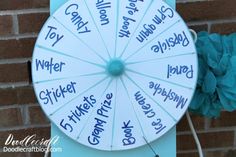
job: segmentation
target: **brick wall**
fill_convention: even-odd
[[[236,0],[178,0],[177,9],[178,11],[189,25],[192,28],[196,31],[207,31],[210,33],[215,33],[228,34],[236,32]],[[194,124],[197,130],[202,146],[204,150],[205,157],[236,157],[236,112],[229,113],[224,111],[219,119],[210,119],[204,118],[197,116],[192,116]],[[198,157],[195,144],[191,133],[187,123],[186,117],[184,117],[178,125],[177,128],[178,131],[177,140],[178,157]]]
[[[13,134],[18,138],[26,137],[26,135],[35,133],[39,136],[48,138],[50,135],[50,124],[37,103],[32,87],[29,67],[34,43],[40,28],[49,14],[49,0],[0,0],[0,148],[2,148],[4,142],[9,133]],[[236,0],[213,0],[209,1],[199,0],[178,0],[177,9],[183,17],[188,23],[190,27],[198,31],[204,30],[210,32],[216,32],[224,34],[228,34],[236,31]],[[197,116],[192,116],[195,125],[199,134],[206,157],[236,157],[236,113],[229,113],[223,112],[221,118],[215,120],[207,119]],[[177,126],[178,132],[177,140],[178,157],[197,157],[197,151],[189,128],[185,116]],[[0,149],[0,157],[36,157],[43,155],[39,153],[2,153]]]
[[[31,82],[29,67],[29,62],[31,59],[33,48],[37,35],[37,34],[45,20],[49,14],[49,0],[1,0],[0,3],[0,147],[1,149],[9,133],[12,133],[16,138],[21,139],[28,135],[37,134],[37,136],[47,138],[50,136],[50,126],[48,121],[42,112],[35,97]],[[4,153],[0,152],[0,157],[39,157],[43,155],[39,153],[30,154],[28,153]]]

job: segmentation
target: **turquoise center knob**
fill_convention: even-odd
[[[125,70],[125,66],[123,62],[124,61],[122,61],[118,59],[112,59],[107,65],[107,70],[108,74],[115,77],[119,76],[123,74]]]

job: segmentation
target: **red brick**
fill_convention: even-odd
[[[187,150],[193,150],[197,148],[196,146],[193,138],[192,135],[177,135],[177,149],[178,151]]]
[[[21,63],[17,64],[4,64],[0,65],[0,72],[1,76],[0,79],[0,83],[3,82],[1,83],[14,82],[20,82],[29,81],[29,76],[27,63]]]
[[[23,9],[40,8],[47,8],[49,5],[49,0],[0,0],[0,10],[12,10]]]
[[[204,157],[235,157],[236,155],[236,151],[234,150],[227,150],[227,148],[225,148],[225,149],[217,151],[205,151],[204,153]],[[179,153],[178,152],[177,157],[199,157],[199,156],[198,152],[194,153]]]
[[[203,148],[212,148],[229,147],[233,147],[234,143],[234,132],[232,131],[223,131],[221,132],[211,132],[198,134],[201,144]],[[195,142],[192,135],[191,134],[189,135],[178,135],[177,138],[177,149],[180,150],[193,150],[197,148],[195,144]]]
[[[44,153],[36,152],[32,152],[31,154],[30,152],[30,157],[44,157]],[[50,155],[50,153],[48,157],[52,157]]]
[[[32,106],[34,107],[29,107],[29,111],[30,121],[31,124],[49,124],[49,122],[42,110],[41,107],[37,106]]]
[[[210,151],[205,153],[205,156],[208,157],[236,157],[234,156],[229,155],[231,154],[229,150],[223,149],[225,150],[217,151]]]
[[[228,150],[227,153],[226,157],[235,157],[236,155],[236,150],[234,149],[230,150]]]
[[[0,157],[28,157],[28,155],[27,154],[29,153],[24,153],[16,152],[15,153],[11,152],[0,152]]]
[[[224,111],[226,112],[222,112],[220,117],[217,119],[213,119],[211,122],[210,128],[211,126],[211,128],[224,127],[235,127],[236,125],[236,111],[232,112],[228,112]]]
[[[213,24],[211,27],[211,33],[214,33],[227,34],[235,33],[236,31],[236,22],[231,22],[233,23],[227,23]]]
[[[6,16],[0,16],[0,35],[5,35],[12,34],[13,32],[13,21],[12,16],[8,16],[8,15]]]
[[[178,3],[177,6],[177,10],[183,18],[187,21],[196,21],[209,20],[226,19],[235,18],[236,16],[236,11],[235,7],[236,5],[236,1],[234,0],[214,0],[210,1],[198,1],[183,3]]]
[[[36,96],[35,98],[35,94],[33,88],[34,87],[28,86],[24,87],[22,87],[16,88],[18,101],[16,102],[19,104],[23,104],[36,103],[37,101]]]
[[[203,130],[204,128],[205,119],[203,117],[196,115],[191,115],[191,119],[196,130]],[[186,117],[185,115],[177,125],[177,130],[178,132],[183,131],[190,131],[190,128]]]
[[[38,33],[46,20],[48,18],[49,14],[47,13],[36,13],[32,14],[24,14],[18,15],[19,27],[19,33]]]
[[[23,140],[26,136],[31,135],[37,134],[36,135],[36,139],[40,139],[44,138],[45,139],[49,139],[50,137],[50,128],[48,127],[42,127],[38,128],[31,128],[15,130],[1,131],[0,132],[0,148],[3,148],[4,144],[6,140],[10,133],[11,134],[13,135],[15,140]]]
[[[177,157],[199,157],[198,153],[177,153]]]
[[[23,123],[21,112],[22,111],[18,108],[11,108],[7,109],[0,109],[0,120],[1,118],[0,124],[0,128],[9,127],[22,125]]]
[[[0,40],[0,59],[5,59],[22,58],[27,58],[32,57],[33,47],[34,49],[35,38],[24,38],[26,39],[22,39],[16,40],[17,39],[9,40]]]
[[[28,104],[37,103],[37,99],[36,99],[34,91],[32,86],[26,86],[24,87],[10,88],[0,89],[0,105],[7,105],[20,104],[18,105],[24,104],[22,105]]]
[[[0,89],[0,105],[7,105],[16,104],[17,102],[17,93],[15,89],[11,88],[7,88],[5,89]]]
[[[204,31],[208,31],[208,25],[206,24],[202,24],[204,25],[192,25],[188,27],[194,30],[194,31],[198,33],[199,32]]]

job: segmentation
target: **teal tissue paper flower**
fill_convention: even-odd
[[[194,95],[191,103],[189,107],[190,111],[204,116],[212,118],[219,117],[222,110],[231,111],[236,110],[236,33],[229,35],[209,34],[206,32],[199,32],[198,35],[198,39],[196,44],[198,55],[199,65],[199,69],[197,85],[196,91]]]

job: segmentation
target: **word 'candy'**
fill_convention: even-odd
[[[74,24],[76,26],[76,30],[77,30],[79,34],[91,32],[91,30],[87,27],[89,26],[87,26],[89,22],[87,21],[85,22],[83,18],[81,16],[78,11],[79,11],[79,5],[77,4],[72,4],[68,6],[65,11],[65,15],[70,16],[71,16],[71,20],[72,24]]]
[[[53,58],[49,58],[51,59],[49,61],[45,60],[40,60],[36,59],[36,71],[37,71],[41,70],[39,69],[49,71],[50,74],[52,74],[52,72],[62,72],[63,67],[66,65],[64,62],[55,63],[53,60]]]
[[[49,31],[48,32],[45,38],[45,40],[49,40],[47,39],[52,40],[53,40],[53,44],[50,46],[54,47],[64,36],[65,35],[61,35],[55,31],[57,31],[57,28],[52,26],[48,26]]]
[[[46,106],[46,104],[50,104],[52,105],[56,102],[58,102],[58,99],[65,99],[67,95],[71,94],[76,93],[75,85],[78,83],[74,82],[70,82],[70,83],[64,86],[60,84],[58,88],[54,88],[42,90],[39,94],[40,101],[41,99]]]

